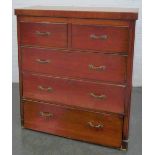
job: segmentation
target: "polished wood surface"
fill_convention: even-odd
[[[70,138],[117,148],[124,148],[124,144],[127,144],[129,133],[129,124],[131,99],[132,77],[133,57],[134,49],[135,21],[138,16],[138,11],[134,9],[104,8],[93,8],[43,7],[40,8],[36,7],[34,8],[16,9],[15,12],[17,16],[19,70],[21,109],[21,118],[22,126],[26,128],[49,133]],[[51,116],[54,116],[55,120],[51,119]],[[101,124],[103,120],[105,125]]]
[[[129,128],[130,114],[131,100],[132,84],[132,78],[133,64],[134,48],[135,32],[135,21],[132,21],[130,24],[130,28],[129,35],[130,33],[129,37],[130,35],[129,44],[129,53],[127,61],[127,84],[128,86],[126,90],[125,106],[124,110],[125,108],[125,113],[126,115],[124,119],[124,125],[123,134],[123,138],[124,140],[128,140],[129,136]]]
[[[29,23],[22,22],[20,23],[21,35],[21,45],[28,45],[32,46],[39,45],[37,46],[55,47],[67,47],[67,24],[63,23]]]
[[[29,74],[24,72],[23,75],[23,97],[26,98],[37,99],[47,101],[52,101],[65,104],[68,105],[72,105],[86,108],[93,109],[102,110],[112,112],[123,114],[124,112],[125,87],[121,86],[109,85],[105,84],[101,84],[86,82],[56,78],[47,77],[43,76]]]
[[[122,125],[123,121],[121,117],[114,115],[110,115],[102,113],[95,113],[83,111],[76,109],[64,108],[60,106],[45,104],[29,102],[24,102],[24,127],[32,129],[46,132],[63,136],[69,137],[75,139],[83,140],[99,144],[118,148],[121,146],[122,132]]]
[[[101,26],[83,25],[73,25],[72,28],[72,46],[73,48],[82,49],[90,49],[98,51],[103,51],[108,53],[112,52],[127,52],[128,50],[128,37],[129,39],[128,32],[128,28],[124,27],[119,27]]]
[[[130,8],[119,8],[97,7],[83,7],[63,6],[55,6],[51,7],[45,6],[38,6],[34,7],[29,7],[20,9],[16,9],[15,12],[16,15],[20,15],[35,16],[41,16],[58,17],[77,18],[88,18],[92,19],[96,18],[103,19],[116,19],[121,20],[119,19],[126,20],[136,20],[138,17],[138,9]]]
[[[48,49],[34,48],[23,48],[21,49],[22,55],[22,66],[23,70],[38,73],[43,73],[49,75],[63,77],[74,78],[91,79],[93,80],[104,81],[124,83],[126,82],[126,70],[127,56],[113,55],[105,55],[101,53],[96,53],[84,52],[77,52],[57,50]],[[113,78],[114,76],[115,74],[115,78]]]
[[[130,25],[130,21],[126,20],[118,20],[102,19],[87,19],[83,18],[85,19],[79,18],[59,18],[53,17],[53,18],[46,16],[47,17],[41,16],[43,17],[26,16],[18,16],[18,19],[19,23],[23,22],[28,23],[26,22],[33,23],[62,23],[74,24],[77,25],[75,24],[92,25],[112,26],[115,27],[113,26],[120,27],[129,27]]]

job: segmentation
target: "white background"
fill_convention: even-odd
[[[133,86],[141,86],[142,84],[142,63],[141,59],[142,55],[142,50],[141,46],[142,42],[142,38],[141,13],[141,0],[48,0],[44,1],[40,0],[33,0],[29,1],[23,0],[13,0],[13,9],[22,7],[38,5],[43,5],[48,6],[52,5],[65,6],[63,5],[70,6],[83,6],[106,7],[121,7],[126,8],[124,7],[135,8],[139,8],[139,18],[136,24],[136,28],[135,47],[134,61],[133,72]],[[12,81],[14,82],[18,82],[18,67],[17,46],[17,40],[16,21],[16,17],[14,14],[14,9],[13,12],[13,41],[12,68]]]

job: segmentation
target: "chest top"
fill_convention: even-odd
[[[128,20],[136,20],[138,17],[138,9],[134,8],[117,8],[91,7],[81,7],[63,6],[36,6],[32,7],[29,7],[20,9],[16,9],[15,12],[16,15],[36,16],[56,17],[77,18],[89,18],[108,19]]]

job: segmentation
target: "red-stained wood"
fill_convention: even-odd
[[[17,16],[18,41],[19,81],[20,79],[21,119],[22,125],[26,128],[49,133],[74,139],[86,141],[112,147],[126,149],[128,140],[131,98],[132,80],[132,73],[134,46],[135,21],[138,16],[138,11],[134,9],[104,8],[90,8],[42,7],[40,8],[36,7],[34,8],[16,9],[15,12]],[[74,133],[64,125],[66,121],[71,122],[70,116],[74,118],[79,117],[78,122],[86,119],[84,118],[95,118],[95,121],[102,119],[102,114],[97,113],[109,114],[104,120],[108,127],[111,126],[110,131],[106,130],[100,135],[94,131],[89,131],[81,126],[83,122],[74,128],[70,127],[73,130],[84,128],[83,132]],[[43,109],[53,111],[57,114],[65,113],[65,117],[59,119],[55,121],[54,128],[49,128],[50,125],[45,123],[37,116],[33,113]],[[95,67],[107,64],[104,72],[92,70],[88,70],[88,64],[93,64]],[[45,60],[52,59],[51,63],[43,64],[36,63],[35,59]],[[25,101],[26,107],[22,102],[23,99],[32,101],[37,103],[32,103]],[[90,92],[94,92],[93,96],[90,96]],[[93,138],[88,137],[93,133]],[[38,102],[47,103],[46,104],[39,104]],[[63,108],[72,109],[69,111]],[[53,103],[58,105],[54,107]],[[58,127],[62,125],[63,129]],[[90,38],[93,33],[94,36]],[[41,91],[37,90],[38,87]],[[28,115],[30,112],[32,115]]]
[[[119,148],[121,147],[122,135],[122,125],[123,121],[121,117],[114,115],[107,114],[101,113],[96,113],[78,110],[79,109],[62,108],[64,107],[54,105],[30,102],[25,101],[24,104],[24,126],[25,128],[29,128],[35,130],[41,131],[58,135],[71,138],[90,142],[108,146]]]
[[[102,19],[84,19],[78,18],[80,19],[76,18],[56,18],[46,17],[42,17],[26,16],[18,16],[19,22],[30,23],[47,23],[45,24],[50,23],[61,23],[76,24],[81,25],[79,24],[88,25],[101,25],[113,27],[129,27],[130,23],[130,21],[126,20],[112,20],[108,19],[110,20]],[[69,30],[71,30],[70,27]]]
[[[19,88],[20,102],[19,100],[20,104],[20,112],[21,122],[21,126],[23,126],[23,120],[24,122],[23,113],[23,108],[22,99],[23,93],[22,95],[23,89],[22,84],[23,86],[22,79],[22,66],[21,61],[22,63],[21,59],[22,59],[21,53],[20,49],[21,51],[20,44],[20,40],[21,42],[20,37],[20,30],[19,17],[17,17],[17,30],[18,44],[18,62],[19,76]]]
[[[109,53],[114,52],[127,52],[128,50],[128,37],[129,39],[128,32],[128,28],[124,27],[114,27],[104,26],[80,25],[72,25],[72,48],[79,49],[89,49],[93,50],[102,51]],[[107,38],[103,39],[100,37],[104,36]]]
[[[18,16],[19,20],[19,22],[28,23],[47,23],[45,24],[50,23],[48,24],[52,23],[50,24],[55,23],[68,23],[68,20],[70,19],[64,18],[52,18],[47,16],[45,17],[41,17],[27,16]]]
[[[72,105],[86,108],[91,109],[101,110],[113,112],[123,114],[124,112],[125,87],[112,85],[94,83],[86,82],[56,78],[42,76],[36,75],[32,75],[28,73],[24,72],[23,75],[23,97],[26,98],[37,99],[47,101],[52,101],[68,105]]]
[[[20,22],[21,34],[20,32],[21,41],[21,45],[39,46],[52,47],[60,47],[62,48],[67,47],[67,24],[63,23],[36,23]]]
[[[124,121],[123,138],[124,140],[128,140],[129,136],[129,128],[130,114],[131,104],[131,100],[132,84],[132,80],[133,64],[134,48],[135,32],[135,21],[134,21],[130,23],[130,30],[129,35],[130,33],[129,44],[129,53],[127,61],[127,87],[126,91],[125,106],[125,112],[126,116],[124,117]]]
[[[79,18],[102,19],[109,19],[126,20],[136,20],[138,17],[138,9],[130,8],[120,8],[96,7],[74,7],[72,6],[68,7],[47,6],[49,7],[44,6],[40,7],[29,7],[21,9],[15,9],[15,13],[16,15],[32,16],[39,16],[58,17],[75,18]]]
[[[39,73],[45,74],[62,77],[76,78],[80,78],[92,80],[109,81],[117,83],[117,82],[121,83],[125,83],[126,81],[126,66],[127,56],[113,55],[106,55],[101,53],[79,52],[63,51],[59,50],[55,50],[36,48],[22,48],[22,66],[23,70]]]

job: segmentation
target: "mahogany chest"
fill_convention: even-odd
[[[137,9],[101,8],[88,8],[66,7],[31,7],[33,8],[16,9],[15,13],[17,17],[19,61],[19,70],[21,106],[21,123],[24,128],[40,131],[65,137],[93,143],[120,149],[126,149],[128,141],[130,108],[132,81],[132,72],[134,45],[135,22],[138,16]]]

